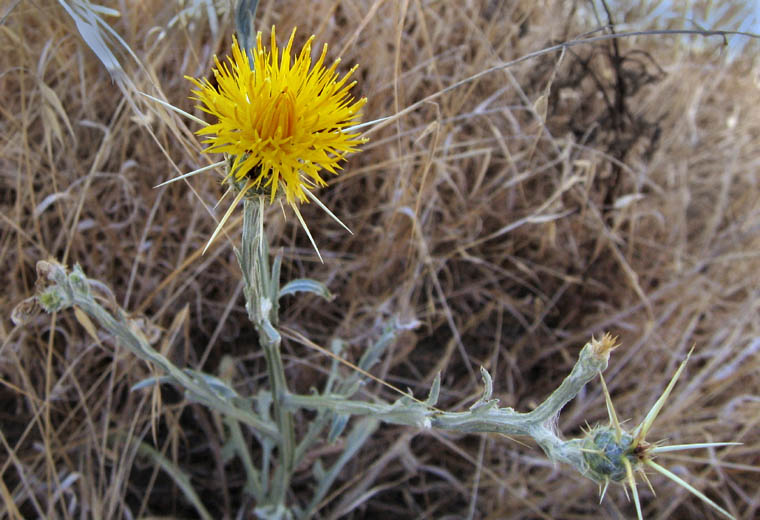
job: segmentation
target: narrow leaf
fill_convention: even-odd
[[[290,281],[280,290],[279,297],[290,295],[300,292],[309,292],[321,297],[330,302],[334,297],[324,284],[312,279],[302,278]]]

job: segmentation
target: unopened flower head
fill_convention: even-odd
[[[258,191],[268,193],[272,202],[279,193],[284,193],[290,206],[307,200],[306,190],[326,184],[320,173],[323,169],[336,175],[347,153],[358,151],[358,146],[366,141],[357,133],[350,132],[350,128],[358,123],[360,110],[367,98],[355,100],[349,92],[356,82],[348,82],[356,67],[340,77],[336,71],[340,59],[325,67],[327,45],[323,46],[320,57],[312,64],[311,47],[314,37],[310,37],[296,57],[292,50],[296,29],[292,31],[287,45],[279,52],[272,26],[270,49],[263,45],[261,31],[257,36],[257,46],[249,51],[239,47],[237,40],[233,39],[231,56],[225,64],[216,59],[216,67],[213,71],[217,86],[205,79],[188,78],[199,88],[193,91],[202,110],[216,117],[217,121],[201,129],[196,133],[206,136],[206,153],[225,153],[231,156],[230,178]]]
[[[610,422],[609,426],[601,426],[588,431],[583,442],[584,461],[586,465],[586,475],[604,486],[602,493],[602,499],[610,482],[626,483],[632,491],[638,519],[644,520],[634,472],[639,474],[654,492],[645,472],[645,468],[653,469],[683,487],[729,519],[735,519],[730,513],[677,475],[653,460],[655,455],[692,449],[737,445],[733,442],[715,442],[667,446],[650,444],[645,438],[672,391],[690,356],[690,351],[687,357],[678,368],[668,385],[651,408],[642,422],[630,433],[622,428],[603,377],[600,375]],[[592,340],[592,347],[605,354],[615,346],[615,340],[606,334],[601,341]]]

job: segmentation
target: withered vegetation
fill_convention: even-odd
[[[649,439],[669,442],[740,441],[736,446],[668,458],[671,469],[740,518],[756,518],[760,430],[760,174],[760,111],[755,43],[731,60],[721,37],[637,36],[572,46],[493,71],[452,90],[445,88],[495,66],[584,35],[609,21],[580,14],[581,2],[262,0],[257,18],[262,29],[275,24],[284,36],[297,24],[299,45],[312,33],[347,67],[359,62],[357,95],[368,96],[364,120],[399,115],[367,133],[371,140],[318,195],[354,232],[351,236],[312,203],[300,208],[326,261],[321,265],[291,211],[272,206],[267,227],[274,247],[284,253],[283,276],[323,279],[338,297],[327,305],[310,296],[285,301],[282,322],[322,345],[342,337],[353,360],[389,319],[419,325],[403,334],[374,375],[424,396],[437,371],[443,374],[440,408],[466,409],[480,394],[479,365],[489,369],[501,404],[527,411],[561,382],[585,340],[609,330],[620,338],[605,376],[621,419],[640,420],[692,345],[695,353]],[[106,28],[77,24],[58,2],[7,2],[0,15],[0,214],[1,306],[0,335],[0,517],[114,518],[162,515],[191,518],[197,514],[173,480],[135,449],[140,439],[181,467],[213,516],[231,518],[249,508],[241,465],[223,458],[221,419],[166,387],[129,392],[132,385],[154,374],[104,336],[90,337],[73,312],[37,316],[21,327],[11,325],[11,309],[34,291],[36,261],[54,257],[111,286],[119,304],[161,330],[156,346],[177,363],[219,375],[224,355],[235,359],[228,376],[242,393],[255,393],[265,382],[264,363],[243,306],[240,277],[231,246],[239,240],[240,218],[236,216],[205,255],[200,254],[225,207],[218,175],[207,173],[154,190],[156,184],[219,159],[202,155],[194,123],[137,93],[144,92],[195,114],[185,76],[202,77],[229,46],[233,24],[228,2],[112,2],[122,16],[100,15],[135,53],[133,58]],[[384,425],[350,465],[318,513],[325,518],[632,518],[636,514],[620,488],[611,489],[600,506],[595,484],[547,461],[537,447],[494,436],[463,436]],[[718,514],[675,484],[651,474],[657,495],[640,488],[647,517],[714,518]],[[292,386],[303,393],[322,381],[328,358],[301,345],[285,342],[284,356]],[[599,384],[568,406],[557,425],[567,436],[607,417]],[[114,55],[110,74],[82,37],[102,34]],[[293,484],[293,502],[311,485],[308,470]],[[389,390],[373,383],[364,392],[395,399]],[[337,448],[327,445],[312,457],[331,458]]]

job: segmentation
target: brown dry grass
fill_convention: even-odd
[[[350,237],[312,204],[302,209],[326,260],[319,265],[295,219],[273,207],[268,231],[285,255],[284,277],[309,276],[326,281],[339,297],[329,306],[307,297],[287,302],[282,321],[325,345],[336,335],[347,340],[352,357],[377,334],[381,322],[394,316],[422,323],[395,345],[377,375],[423,395],[437,370],[443,373],[442,407],[460,409],[472,403],[480,389],[477,366],[490,369],[502,404],[528,410],[559,383],[589,335],[611,330],[625,345],[614,354],[606,377],[621,417],[639,421],[692,345],[696,352],[650,437],[675,443],[736,440],[745,445],[669,459],[666,464],[741,519],[758,515],[760,288],[760,193],[757,152],[760,147],[757,69],[747,56],[727,65],[715,39],[697,53],[668,36],[618,40],[623,62],[615,64],[612,42],[576,47],[520,63],[438,96],[384,126],[320,196],[355,233]],[[170,480],[112,434],[126,430],[152,444],[151,412],[158,414],[155,446],[184,469],[214,515],[231,518],[244,508],[241,466],[222,462],[220,419],[163,388],[161,395],[128,390],[151,372],[102,336],[96,343],[67,311],[14,329],[8,319],[13,306],[33,292],[35,263],[52,255],[111,285],[121,305],[177,333],[161,347],[179,364],[217,373],[223,355],[236,359],[234,380],[242,392],[252,392],[264,382],[264,367],[242,304],[238,270],[231,247],[238,238],[239,222],[204,256],[199,255],[223,208],[211,210],[222,191],[213,174],[153,190],[160,181],[207,164],[189,123],[137,95],[125,98],[81,38],[73,22],[56,3],[20,2],[0,24],[0,127],[2,314],[0,325],[0,489],[5,517],[112,518],[163,515],[191,518],[196,515]],[[346,63],[360,62],[359,91],[369,98],[364,119],[392,115],[466,77],[590,30],[570,15],[570,2],[281,1],[261,1],[259,26],[298,27],[301,41],[312,32]],[[635,512],[618,487],[599,506],[596,485],[563,467],[552,467],[537,449],[492,436],[461,436],[384,426],[348,468],[339,489],[319,514],[356,518],[632,518]],[[173,2],[127,2],[120,19],[108,19],[143,62],[143,69],[122,53],[118,57],[136,87],[191,111],[185,75],[206,75],[212,54],[224,52],[233,28],[222,12],[215,36],[204,18],[166,28],[179,7]],[[671,482],[651,476],[658,497],[641,490],[649,518],[713,518],[717,514]],[[327,359],[294,343],[284,345],[288,374],[300,392],[319,381]],[[606,420],[598,383],[562,414],[559,427],[574,436],[585,423]],[[309,488],[306,471],[294,484],[294,501]],[[368,391],[395,397],[371,385]]]

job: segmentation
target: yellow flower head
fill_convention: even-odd
[[[249,53],[242,51],[234,38],[228,63],[221,63],[217,58],[214,73],[218,87],[204,79],[189,78],[199,89],[193,90],[202,110],[216,117],[218,121],[196,132],[209,137],[202,142],[209,145],[204,151],[208,153],[226,153],[233,157],[229,177],[259,191],[269,189],[272,202],[281,188],[288,203],[295,207],[296,202],[306,201],[306,189],[327,185],[320,175],[322,168],[336,175],[347,153],[358,151],[358,146],[367,140],[345,130],[358,123],[360,108],[366,103],[366,97],[355,101],[349,92],[356,82],[348,82],[356,66],[340,78],[336,71],[340,60],[335,60],[329,68],[325,66],[326,44],[315,64],[311,59],[311,46],[314,36],[308,40],[297,57],[290,59],[296,29],[292,31],[289,41],[280,55],[275,41],[275,27],[271,29],[271,50],[264,48],[261,31],[257,35],[257,46]]]

